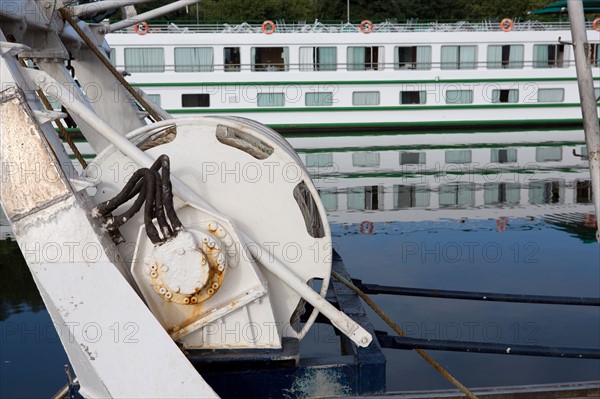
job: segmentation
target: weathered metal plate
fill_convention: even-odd
[[[0,119],[2,126],[0,137],[0,151],[1,173],[0,196],[4,209],[9,220],[16,220],[34,211],[45,208],[72,194],[65,181],[60,165],[53,156],[50,148],[37,123],[35,116],[28,111],[29,107],[22,104],[26,101],[21,92],[13,88],[0,93]]]

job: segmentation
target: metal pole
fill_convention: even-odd
[[[201,0],[180,0],[138,15],[132,18],[129,18],[113,24],[109,25],[108,29],[108,33],[135,25],[143,21],[159,17],[184,7],[192,5],[197,3]]]
[[[120,8],[125,6],[139,4],[149,2],[153,0],[106,0],[104,1],[99,1],[91,3],[86,3],[71,7],[72,13],[73,16],[84,17],[95,13],[113,8]]]
[[[588,152],[592,191],[594,200],[597,224],[596,239],[600,245],[600,206],[600,129],[598,111],[594,91],[593,79],[590,61],[588,56],[590,47],[587,38],[583,5],[582,0],[568,0],[568,7],[578,82],[587,148]]]
[[[347,0],[347,22],[350,22],[350,0]]]

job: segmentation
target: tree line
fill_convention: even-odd
[[[528,12],[545,7],[552,1],[546,0],[518,0],[514,1],[498,0],[350,0],[350,21],[360,21],[366,19],[375,21],[392,20],[402,21],[407,20],[437,21],[466,20],[475,21],[487,19],[498,20],[508,17],[515,19],[528,18]],[[197,4],[166,15],[161,19],[170,21],[183,20],[218,21],[259,21],[284,19],[290,21],[345,21],[347,17],[347,0],[203,0]],[[139,13],[173,1],[172,0],[161,0],[135,6]],[[556,19],[555,15],[548,17],[536,15],[536,19],[547,18]]]

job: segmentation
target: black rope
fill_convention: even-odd
[[[172,189],[170,178],[170,161],[168,155],[161,155],[150,168],[142,168],[136,171],[117,195],[109,200],[98,204],[95,208],[95,216],[108,217],[106,228],[112,233],[134,216],[144,204],[144,222],[147,234],[150,240],[155,244],[161,243],[176,235],[184,228],[174,209]],[[125,203],[137,196],[138,196],[131,207],[119,216],[111,216],[112,212]],[[158,230],[152,221],[156,218],[159,228]]]
[[[515,344],[483,342],[443,340],[393,336],[381,331],[376,331],[377,339],[382,348],[401,349],[411,350],[414,349],[422,349],[446,351],[456,351],[474,353],[479,353],[532,356],[589,359],[600,359],[600,349],[594,348],[558,347],[551,346]]]
[[[584,297],[575,297],[553,296],[531,295],[494,293],[441,290],[423,289],[417,288],[386,286],[375,284],[362,283],[362,281],[353,279],[352,282],[365,293],[375,295],[379,294],[390,295],[413,296],[451,299],[474,300],[496,302],[530,303],[537,304],[572,305],[583,306],[600,306],[600,298]]]

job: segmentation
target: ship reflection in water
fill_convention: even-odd
[[[594,212],[583,136],[566,132],[564,141],[485,144],[487,140],[469,147],[444,139],[445,145],[423,146],[399,138],[371,137],[290,138],[311,173],[329,216],[334,242],[352,276],[369,283],[420,288],[589,297],[600,297],[600,248],[595,242],[596,218]],[[374,296],[375,301],[412,336],[422,338],[582,347],[600,346],[600,312],[598,308],[476,302],[423,298]],[[6,221],[2,218],[0,254],[0,397],[50,396],[65,382],[62,366],[67,360],[16,243],[11,240]],[[600,361],[437,352],[431,354],[466,385],[472,387],[598,380]],[[412,351],[387,351],[388,391],[450,388],[447,383]],[[331,328],[317,325],[301,343],[304,356],[321,355],[337,344]],[[376,329],[388,329],[371,313]]]

